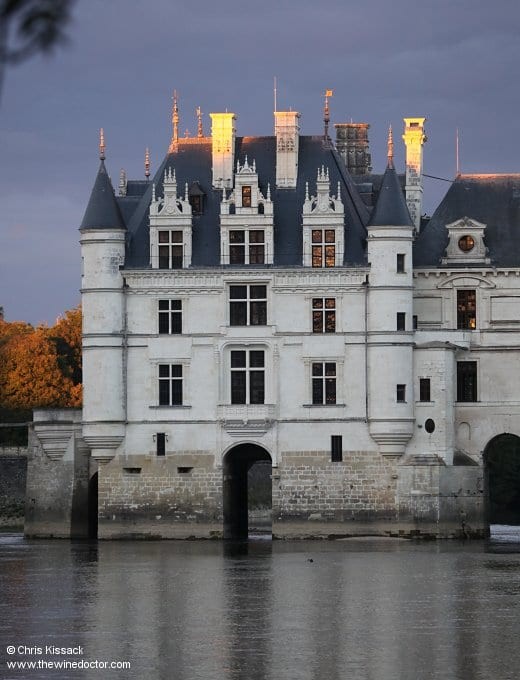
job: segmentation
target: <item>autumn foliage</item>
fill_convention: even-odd
[[[25,323],[0,321],[0,409],[29,409],[41,407],[77,407],[81,405],[82,396],[81,375],[81,308],[76,308],[65,313],[53,327],[41,326],[35,328]]]

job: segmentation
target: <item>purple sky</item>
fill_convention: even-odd
[[[4,306],[6,319],[53,323],[58,315],[79,303],[80,268],[79,227],[98,166],[98,128],[104,126],[107,149],[107,166],[115,185],[122,166],[130,178],[143,178],[144,148],[150,147],[153,173],[166,151],[170,137],[171,92],[178,90],[182,129],[196,135],[195,107],[201,105],[206,133],[210,129],[208,113],[227,109],[237,114],[237,135],[273,134],[273,75],[278,77],[278,109],[291,108],[300,112],[302,134],[321,134],[324,89],[334,88],[330,122],[369,122],[374,172],[384,171],[387,127],[393,124],[397,169],[403,170],[402,117],[426,115],[425,173],[450,178],[455,175],[455,129],[459,127],[462,172],[520,172],[518,65],[520,61],[520,6],[517,0],[420,0],[368,0],[360,4],[339,0],[282,0],[175,3],[170,0],[78,0],[70,30],[70,45],[50,59],[36,58],[8,72],[0,108],[0,305]],[[425,178],[425,210],[432,212],[449,184]]]

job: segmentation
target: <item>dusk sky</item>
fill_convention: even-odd
[[[517,0],[419,0],[368,0],[354,3],[347,0],[280,0],[177,3],[169,0],[78,0],[69,30],[70,43],[50,58],[38,57],[8,71],[0,105],[0,303],[7,319],[52,324],[61,313],[79,303],[80,271],[79,228],[98,167],[98,130],[105,128],[107,167],[115,186],[122,166],[131,180],[144,178],[144,149],[150,147],[153,174],[167,150],[171,134],[171,96],[174,89],[179,92],[180,130],[196,134],[195,107],[201,105],[206,134],[210,129],[209,113],[228,110],[237,114],[237,135],[269,135],[273,133],[273,76],[278,78],[278,110],[291,109],[301,112],[301,134],[321,134],[323,127],[323,91],[332,88],[331,122],[370,122],[369,137],[375,173],[385,170],[387,125],[393,125],[397,171],[404,170],[404,151],[401,139],[403,116],[425,116],[428,139],[424,152],[424,173],[450,179],[455,175],[455,133],[459,129],[461,171],[469,173],[520,172],[520,91],[518,75],[520,60],[520,5]],[[431,213],[450,184],[425,178],[425,210]]]

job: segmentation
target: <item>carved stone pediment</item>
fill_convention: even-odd
[[[446,229],[448,230],[449,240],[445,255],[442,259],[442,264],[446,265],[455,264],[489,264],[490,260],[488,256],[488,251],[484,241],[486,225],[467,217],[465,217],[456,221],[446,225]]]

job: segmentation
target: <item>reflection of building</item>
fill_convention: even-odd
[[[516,232],[519,226],[520,176],[458,176],[428,224],[421,227],[423,118],[405,118],[406,176],[399,178],[393,166],[393,143],[390,136],[388,166],[383,176],[371,175],[366,125],[337,125],[340,154],[324,136],[300,136],[297,112],[276,112],[274,137],[237,137],[235,114],[212,114],[212,137],[178,139],[174,111],[174,139],[153,181],[129,181],[123,171],[115,197],[103,157],[81,228],[84,353],[84,402],[82,422],[66,427],[42,415],[34,430],[44,449],[32,460],[33,479],[51,474],[58,497],[66,487],[77,519],[86,508],[86,463],[90,459],[91,494],[99,484],[99,536],[220,536],[224,525],[228,535],[246,532],[247,469],[257,461],[272,461],[273,532],[280,536],[391,532],[454,535],[463,531],[484,532],[482,450],[495,435],[516,430],[520,408],[516,390],[519,367],[520,265]],[[39,499],[27,522],[28,533],[45,533],[46,515]],[[61,459],[52,437],[62,427]]]

